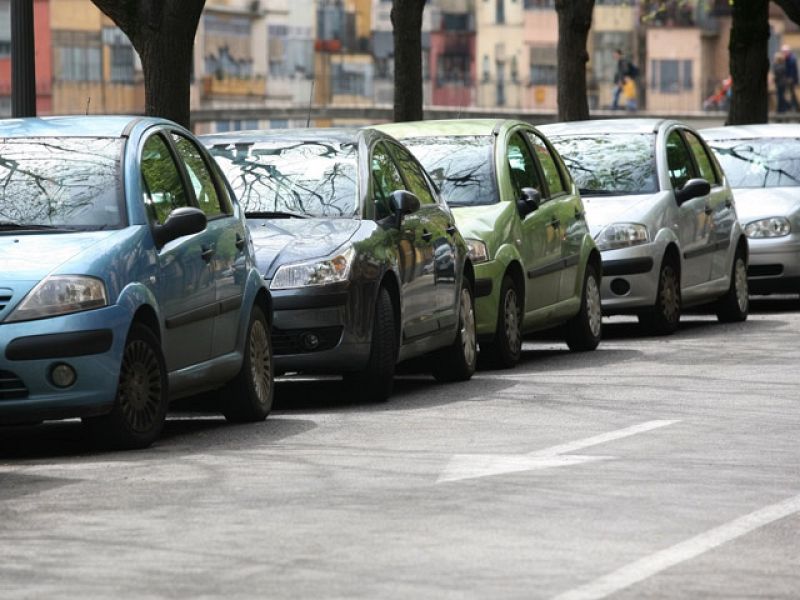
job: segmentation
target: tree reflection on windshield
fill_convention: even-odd
[[[358,209],[357,187],[357,149],[355,144],[344,143],[305,141],[292,143],[270,140],[217,145],[210,148],[211,152],[228,178],[245,213],[285,213],[318,217],[353,217]]]
[[[582,195],[620,195],[653,193],[658,191],[655,163],[654,146],[655,136],[648,134],[598,134],[589,136],[550,137],[550,140],[562,157]]]
[[[10,227],[37,229],[45,227],[72,229],[100,229],[121,227],[122,223],[120,208],[119,166],[122,140],[117,138],[7,138],[0,143],[0,221]]]
[[[800,185],[800,140],[788,138],[765,139],[712,141],[710,144],[723,168],[732,188],[741,188],[793,187]]]

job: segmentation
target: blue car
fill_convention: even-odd
[[[270,335],[271,297],[254,265],[253,248],[243,215],[230,188],[206,151],[188,131],[167,120],[133,117],[62,117],[0,121],[0,424],[36,423],[45,420],[81,417],[92,435],[105,445],[123,448],[145,447],[155,441],[164,424],[169,400],[219,389],[225,417],[233,421],[262,421],[270,411],[274,390]]]

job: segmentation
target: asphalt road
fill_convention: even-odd
[[[800,301],[761,300],[747,323],[725,326],[704,315],[688,315],[676,336],[643,339],[631,319],[609,320],[600,350],[572,355],[556,340],[526,342],[523,362],[515,371],[482,371],[468,384],[442,385],[422,376],[400,378],[392,401],[380,406],[348,402],[338,381],[281,383],[276,410],[264,424],[231,426],[212,414],[172,414],[164,438],[149,451],[99,454],[85,444],[79,422],[0,430],[0,598],[80,597],[375,598],[796,598],[800,596],[800,335]]]

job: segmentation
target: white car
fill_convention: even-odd
[[[590,229],[603,258],[602,301],[604,314],[636,314],[644,327],[653,334],[667,334],[677,330],[682,307],[713,303],[720,321],[742,321],[747,318],[749,307],[747,280],[748,243],[738,221],[732,193],[724,173],[705,143],[693,129],[677,121],[649,119],[614,119],[556,124],[541,127],[563,158],[581,192]]]
[[[770,124],[766,125],[736,126],[705,130],[701,132],[725,169],[736,198],[739,219],[749,240],[750,254],[748,277],[750,292],[758,294],[783,293],[800,293],[800,124]]]

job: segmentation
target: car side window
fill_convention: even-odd
[[[192,141],[181,135],[173,133],[172,138],[178,153],[185,165],[189,180],[194,191],[198,206],[205,214],[207,218],[217,217],[228,211],[223,210],[215,185],[213,178],[199,150]]]
[[[692,132],[684,130],[684,135],[694,156],[701,177],[707,180],[712,186],[721,183],[718,177],[712,161],[706,149],[700,139]]]
[[[405,185],[398,169],[383,143],[377,143],[373,150],[371,162],[372,193],[375,206],[375,220],[383,219],[391,214],[390,196],[395,191],[404,189]]]
[[[677,130],[674,130],[668,135],[666,144],[667,160],[670,177],[674,190],[681,189],[686,182],[693,177],[693,171],[692,160],[688,149],[682,138]]]
[[[536,189],[544,195],[543,189],[531,154],[520,133],[515,133],[510,139],[508,143],[507,156],[511,178],[517,199],[522,196],[522,189],[527,187]]]
[[[533,147],[542,169],[551,196],[555,196],[559,194],[565,193],[567,188],[564,182],[563,177],[556,160],[542,138],[531,132],[526,132],[528,139]]]
[[[173,209],[190,206],[179,171],[167,144],[160,134],[151,136],[144,144],[141,160],[141,171],[144,191],[143,198],[148,216],[152,223],[163,224]]]
[[[428,205],[436,203],[436,198],[432,192],[427,179],[424,174],[422,169],[410,153],[404,148],[396,144],[392,144],[392,149],[398,165],[406,181],[410,191],[418,197],[421,205]]]

